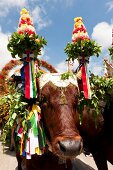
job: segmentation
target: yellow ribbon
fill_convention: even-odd
[[[32,108],[31,112],[30,110],[28,117],[27,115],[27,120],[31,120],[29,119],[32,117],[33,113],[41,113],[41,110],[39,106],[35,105],[33,105]]]

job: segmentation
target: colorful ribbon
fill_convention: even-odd
[[[87,75],[87,65],[83,63],[81,67],[82,81],[83,86],[84,96],[86,99],[91,99],[91,92],[90,88],[89,79]]]
[[[17,143],[19,143],[18,150],[19,148],[20,155],[26,156],[26,159],[31,159],[31,156],[34,154],[42,155],[44,153],[45,143],[45,136],[43,126],[41,120],[41,110],[39,106],[35,105],[34,106],[33,104],[32,109],[29,113],[27,117],[26,122],[27,128],[25,132],[24,129],[21,124],[17,125],[19,126],[17,130],[17,135],[18,139]]]
[[[36,85],[35,71],[34,66],[35,68],[35,64],[33,58],[33,54],[29,52],[26,53],[22,55],[25,55],[23,56],[24,60],[23,66],[21,70],[22,87],[23,91],[24,89],[25,98],[29,99],[32,98],[36,98],[37,95],[35,94],[37,94]]]

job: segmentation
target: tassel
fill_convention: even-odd
[[[25,134],[23,136],[23,128],[22,130],[19,126],[18,132],[20,132],[22,136],[20,142],[19,146],[20,148],[19,147],[20,153],[20,155],[22,155],[26,157],[26,159],[31,159],[31,155],[38,154],[38,155],[42,155],[44,153],[45,145],[45,136],[42,123],[41,120],[41,110],[39,106],[35,105],[34,106],[33,104],[32,109],[29,113],[27,117],[27,130]]]

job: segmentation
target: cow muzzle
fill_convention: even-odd
[[[55,152],[59,157],[66,158],[74,158],[82,152],[83,146],[83,142],[81,137],[76,137],[78,138],[73,139],[75,138],[59,138],[59,141],[57,137],[57,142],[54,144],[56,145],[55,148]]]

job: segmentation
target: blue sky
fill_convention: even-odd
[[[111,35],[113,24],[113,1],[107,0],[0,0],[0,58],[1,56],[0,65],[0,70],[10,59],[11,61],[11,56],[7,49],[8,38],[13,32],[17,30],[19,20],[20,16],[20,12],[23,7],[30,11],[30,15],[32,16],[37,34],[44,36],[47,41],[47,45],[43,51],[42,59],[47,60],[51,64],[55,66],[58,70],[62,71],[66,70],[65,60],[67,56],[64,52],[64,48],[66,47],[67,42],[71,42],[73,26],[74,24],[74,18],[80,16],[83,18],[84,24],[91,39],[92,39],[99,43],[102,47],[102,53],[99,58],[91,57],[89,67],[90,70],[96,74],[102,74],[103,69],[102,66],[102,62],[103,58],[108,58],[108,47],[112,44],[112,39]],[[76,61],[75,63],[75,70],[76,68]]]

